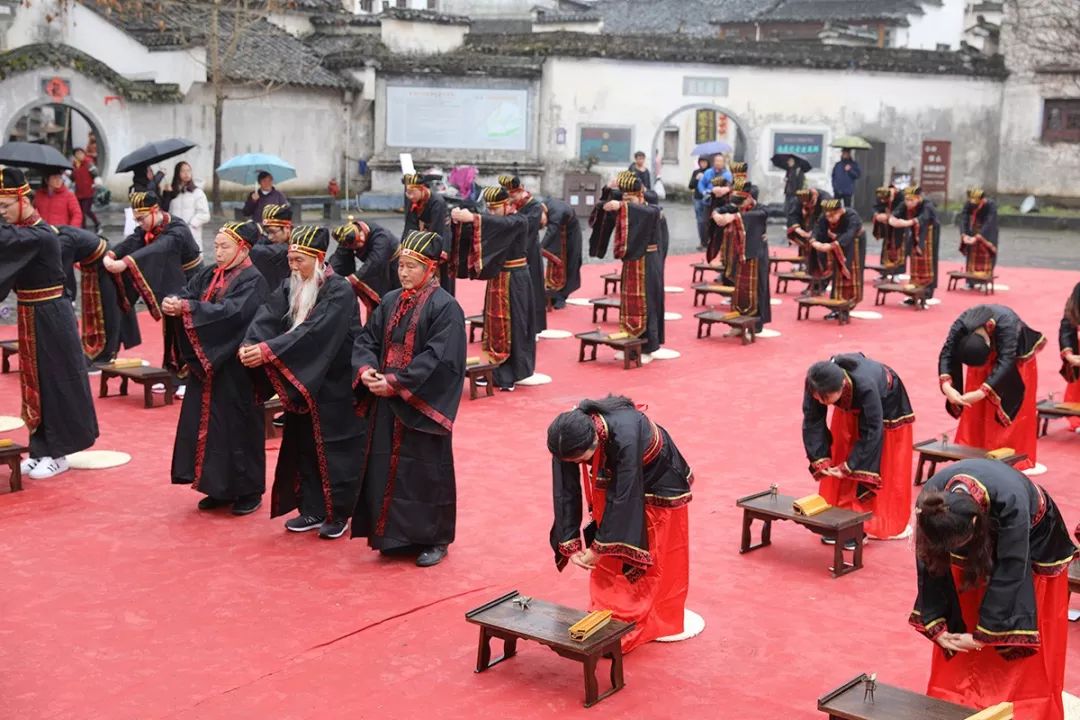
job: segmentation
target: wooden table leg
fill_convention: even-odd
[[[22,490],[21,463],[21,453],[13,458],[8,460],[10,475],[9,483],[11,492],[17,492]]]
[[[844,574],[844,567],[845,563],[843,553],[843,546],[847,539],[845,532],[841,531],[835,535],[834,554],[833,565],[831,571],[834,578]]]
[[[108,396],[108,386],[107,382],[109,375],[104,371],[102,371],[100,379],[99,392],[99,397],[103,398]]]
[[[5,350],[2,354],[2,361],[0,361],[0,373],[5,374],[10,373],[10,354]]]
[[[143,383],[144,401],[144,408],[153,408],[153,403],[152,382],[147,381]]]
[[[595,656],[585,657],[583,662],[585,689],[585,701],[584,706],[587,708],[592,707],[598,700],[599,691],[595,673],[597,664],[597,659]]]
[[[589,360],[592,361],[597,361],[597,355],[599,344],[597,343],[592,343],[590,347],[591,349],[591,354]]]
[[[491,657],[490,642],[491,636],[486,628],[480,627],[479,642],[475,673],[481,673],[489,667]]]
[[[744,510],[742,525],[742,537],[740,549],[740,553],[748,553],[751,547],[752,533],[751,531],[753,518],[749,512],[750,511]]]
[[[584,362],[585,358],[586,342],[582,339],[580,343],[579,354],[579,358],[578,362]]]
[[[173,404],[175,389],[172,383],[170,378],[164,382],[165,390],[165,405],[171,405]]]
[[[1045,437],[1048,433],[1049,416],[1041,416],[1037,419],[1039,419],[1040,423],[1040,429],[1037,437]]]
[[[924,482],[924,467],[927,459],[924,453],[920,452],[914,484],[917,486],[921,486]]]
[[[128,395],[128,378],[126,376],[122,377],[121,376],[120,391],[119,395],[124,396]]]
[[[610,654],[611,663],[610,676],[612,688],[613,692],[624,688],[623,655],[621,645],[621,641],[615,643]]]
[[[852,570],[861,569],[863,565],[864,533],[864,525],[861,523],[855,527],[855,535],[856,545],[853,554]]]
[[[469,395],[471,401],[477,399],[477,395],[476,376],[472,374],[468,375],[469,381]]]
[[[489,370],[484,373],[484,377],[487,383],[486,388],[486,397],[492,397],[494,394],[494,381],[493,370]]]

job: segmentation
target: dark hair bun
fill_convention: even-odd
[[[923,495],[918,504],[920,509],[923,514],[931,515],[945,512],[947,509],[945,495],[939,492],[930,492]]]

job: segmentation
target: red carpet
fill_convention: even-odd
[[[140,394],[97,400],[103,434],[97,448],[129,451],[134,462],[109,471],[74,471],[50,481],[25,480],[25,492],[0,496],[0,667],[0,717],[105,719],[370,718],[414,717],[427,708],[440,718],[816,718],[815,697],[859,672],[877,672],[883,682],[925,690],[931,647],[905,623],[916,591],[910,541],[870,544],[862,571],[833,581],[826,570],[832,554],[808,531],[785,523],[775,527],[773,547],[740,557],[738,497],[778,483],[784,493],[813,492],[799,435],[802,380],[807,364],[835,352],[860,350],[891,365],[903,376],[917,411],[916,440],[954,429],[937,388],[936,353],[950,323],[963,308],[984,300],[979,294],[940,292],[942,304],[922,313],[891,303],[878,321],[855,320],[845,328],[819,319],[796,323],[793,294],[772,310],[782,336],[745,347],[729,339],[696,340],[691,292],[667,295],[668,310],[684,316],[667,324],[668,346],[683,356],[627,372],[603,350],[600,363],[578,365],[576,340],[541,340],[537,367],[555,383],[463,404],[454,438],[459,482],[458,538],[444,564],[428,571],[369,552],[363,542],[290,535],[263,510],[247,518],[196,512],[197,492],[169,485],[168,471],[178,407],[143,410]],[[552,416],[586,395],[627,393],[668,429],[696,471],[695,501],[690,505],[692,554],[690,604],[709,624],[703,635],[681,644],[644,646],[627,657],[627,688],[586,715],[580,666],[527,642],[516,658],[482,675],[473,675],[477,630],[464,622],[463,612],[511,589],[579,607],[587,605],[587,577],[573,566],[557,574],[546,541],[551,519],[550,474],[544,431]],[[1057,327],[1064,301],[1078,276],[1070,272],[1007,268],[1000,274],[1012,289],[995,296],[1052,340],[1040,359],[1040,395],[1064,390],[1057,372]],[[1073,523],[1080,519],[1076,487],[1080,440],[1057,421],[1039,451],[1050,472],[1040,479]],[[571,307],[549,316],[551,327],[582,332],[590,327],[589,308]],[[0,376],[0,414],[19,414],[17,375]],[[160,362],[160,334],[144,315],[145,346],[126,354]],[[690,288],[689,256],[668,261],[667,283]],[[586,267],[583,297],[598,294],[607,265]],[[465,313],[481,309],[481,284],[463,283]],[[1080,689],[1080,663],[1071,663],[1065,687]]]

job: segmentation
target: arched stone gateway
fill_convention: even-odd
[[[10,115],[4,131],[4,141],[15,140],[44,143],[55,147],[61,154],[70,159],[75,148],[87,148],[91,132],[96,140],[96,164],[103,175],[108,173],[110,159],[108,142],[103,130],[104,126],[88,108],[67,98],[57,102],[38,100],[27,103]]]
[[[704,102],[698,102],[681,106],[672,111],[661,120],[653,134],[651,145],[651,158],[655,156],[664,149],[660,145],[663,131],[678,117],[684,113],[703,109],[715,111],[726,116],[735,126],[735,135],[734,150],[732,154],[733,159],[738,160],[755,157],[751,143],[751,139],[745,130],[746,124],[733,112],[729,108],[712,103]]]

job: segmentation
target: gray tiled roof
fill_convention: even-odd
[[[651,33],[668,35],[678,33],[693,36],[711,36],[717,31],[709,25],[709,20],[728,2],[742,2],[742,0],[598,0],[589,13],[600,15],[604,23],[604,32],[618,35]]]
[[[387,17],[400,20],[421,21],[425,21],[443,24],[462,24],[467,25],[471,22],[468,16],[445,14],[432,11],[391,7],[381,12],[381,17]]]
[[[726,0],[712,17],[711,24],[726,24],[782,22],[865,22],[875,20],[904,20],[907,16],[923,14],[922,3],[917,0],[766,0],[762,2],[752,2],[748,0]]]

